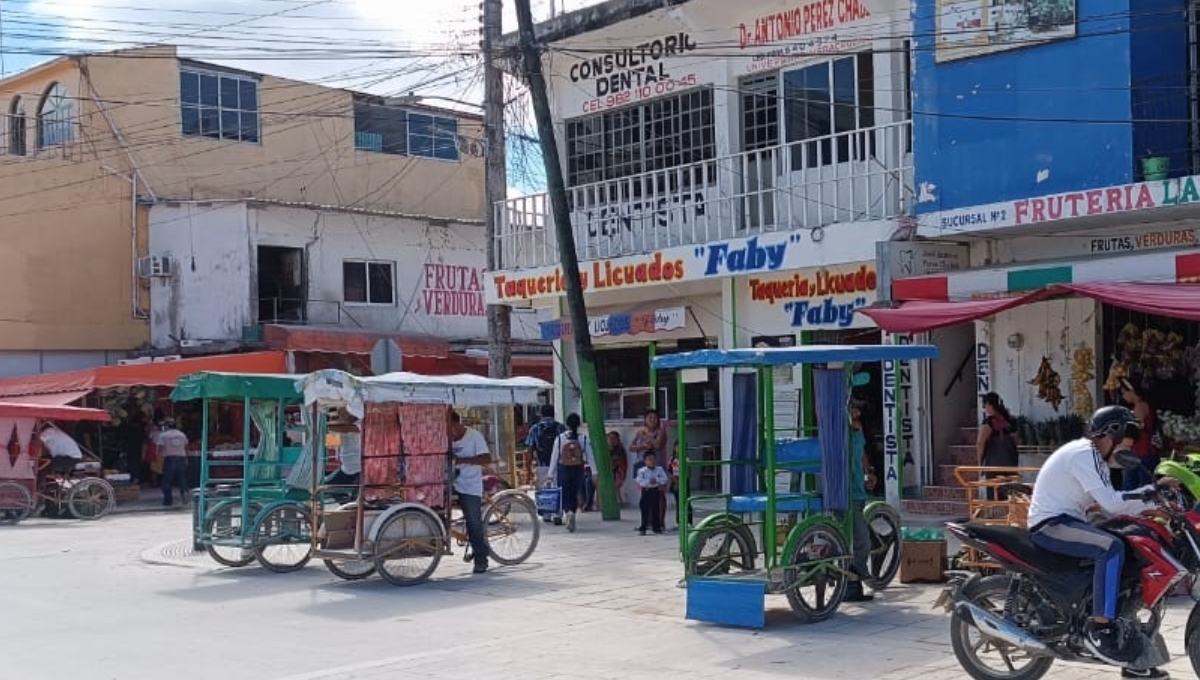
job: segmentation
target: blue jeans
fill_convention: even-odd
[[[1073,518],[1063,517],[1051,519],[1031,533],[1031,541],[1040,549],[1082,559],[1094,560],[1093,589],[1093,616],[1113,619],[1116,615],[1118,590],[1124,555],[1124,546],[1116,536]]]
[[[467,529],[468,539],[471,546],[475,564],[487,566],[490,550],[482,515],[482,497],[473,495],[456,492],[460,507],[463,513]]]
[[[163,506],[170,506],[173,502],[173,495],[172,490],[177,488],[180,493],[180,502],[185,503],[187,499],[187,461],[185,457],[179,456],[172,456],[163,458],[163,471],[161,483],[161,487],[163,494]]]

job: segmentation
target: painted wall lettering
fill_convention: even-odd
[[[814,0],[802,5],[758,18],[749,25],[743,23],[739,27],[739,41],[742,49],[793,40],[816,33],[833,30],[839,26],[856,22],[869,18],[872,14],[860,0]]]
[[[582,216],[581,222],[586,224],[588,238],[593,240],[614,239],[633,234],[636,226],[642,228],[673,228],[690,226],[706,214],[706,196],[700,192],[685,194],[674,194],[653,199],[590,208],[576,214]]]
[[[425,312],[432,316],[482,317],[486,315],[482,270],[474,267],[439,263],[425,263],[424,268],[422,299]]]
[[[592,82],[594,97],[584,102],[583,112],[594,112],[669,93],[696,84],[698,80],[696,73],[674,74],[668,70],[665,59],[681,57],[698,49],[695,41],[686,31],[656,38],[633,47],[576,62],[569,67],[568,76],[572,83]]]
[[[715,243],[695,247],[696,257],[706,259],[704,271],[705,276],[713,276],[721,274],[733,274],[763,271],[777,271],[782,267],[789,245],[799,242],[800,234],[792,234],[787,241],[768,245],[760,243],[758,237],[752,237],[743,245],[736,245],[729,243]]]
[[[975,356],[976,362],[977,388],[978,395],[982,396],[992,391],[991,386],[991,370],[990,345],[985,342],[978,342],[976,348]]]
[[[788,325],[794,328],[849,328],[855,324],[857,310],[877,300],[878,277],[873,264],[864,263],[859,265],[800,270],[785,278],[750,277],[747,281],[750,303],[747,320],[761,328],[775,328],[768,315],[777,315],[780,308],[786,316]]]

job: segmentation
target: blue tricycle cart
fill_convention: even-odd
[[[899,362],[937,358],[937,348],[930,345],[882,345],[878,346],[818,346],[697,351],[654,357],[653,368],[675,370],[678,403],[684,403],[684,390],[692,375],[707,380],[707,371],[692,372],[687,369],[728,368],[756,373],[757,456],[717,461],[680,461],[680,478],[687,481],[693,466],[750,466],[749,484],[733,493],[693,496],[685,483],[680,488],[680,518],[694,508],[697,518],[707,510],[709,514],[680,535],[685,571],[688,619],[760,628],[765,622],[765,594],[785,594],[796,617],[805,622],[823,621],[838,609],[845,595],[850,572],[853,523],[847,510],[851,507],[851,485],[865,482],[850,476],[851,424],[847,406],[853,386],[865,384],[866,374],[855,372],[863,363],[882,362],[884,371],[895,371]],[[785,365],[810,365],[815,399],[815,427],[776,430],[774,414],[774,369]],[[873,541],[865,581],[876,590],[888,585],[900,564],[900,519],[896,510],[882,502],[872,502],[864,510]],[[679,450],[687,451],[687,422],[681,411],[677,436]]]

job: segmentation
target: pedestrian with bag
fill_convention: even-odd
[[[981,401],[985,415],[978,432],[976,446],[980,467],[1019,467],[1019,456],[1015,420],[998,394],[993,391],[984,395]],[[986,489],[988,500],[1007,500],[1007,493],[991,489]],[[981,473],[980,478],[1014,476],[1010,473]]]
[[[574,532],[576,528],[576,515],[584,480],[584,471],[586,467],[597,470],[593,449],[587,435],[579,432],[582,420],[578,414],[570,413],[566,420],[566,431],[559,435],[554,445],[549,463],[550,486],[560,486],[564,518],[568,532]]]
[[[533,425],[530,429],[525,443],[527,448],[526,455],[531,469],[536,469],[536,487],[542,487],[549,478],[550,462],[554,446],[558,438],[566,429],[564,425],[555,419],[555,411],[552,405],[546,404],[541,407],[541,420]]]

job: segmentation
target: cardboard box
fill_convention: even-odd
[[[944,581],[944,570],[947,554],[947,542],[943,541],[902,541],[899,574],[900,583],[938,583]]]

